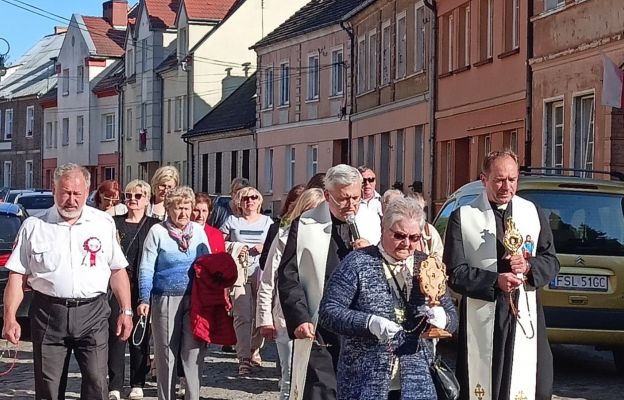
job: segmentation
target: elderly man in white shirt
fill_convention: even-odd
[[[127,262],[117,241],[114,222],[107,213],[85,206],[90,184],[90,173],[83,167],[70,163],[57,168],[54,174],[54,205],[39,218],[31,217],[24,222],[17,236],[14,250],[6,265],[10,272],[4,295],[4,321],[3,336],[13,344],[18,344],[22,330],[16,319],[16,312],[23,298],[23,289],[27,284],[34,292],[30,311],[35,377],[35,399],[64,400],[69,354],[73,351],[80,367],[82,378],[81,399],[108,399],[107,367],[108,318],[110,311],[106,295],[109,282],[121,308],[116,333],[123,341],[128,338],[132,329],[132,315],[129,280],[125,269]]]
[[[362,195],[359,208],[355,219],[361,236],[374,245],[380,242],[381,234],[381,220],[383,213],[382,209],[381,196],[375,189],[376,185],[376,178],[375,174],[371,168],[367,166],[359,166],[358,170],[362,176]]]

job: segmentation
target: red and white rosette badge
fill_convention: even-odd
[[[95,267],[96,263],[96,253],[100,251],[102,246],[101,247],[101,242],[98,238],[94,237],[89,237],[84,243],[84,248],[88,253],[89,251],[90,259],[90,265],[91,267]]]

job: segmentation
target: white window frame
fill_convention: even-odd
[[[45,129],[45,142],[46,148],[52,148],[53,128],[53,123],[51,122],[46,122]]]
[[[544,10],[545,12],[557,9],[561,7],[565,6],[565,0],[544,0]]]
[[[10,188],[11,186],[12,174],[12,161],[4,161],[3,168],[3,181],[4,187]]]
[[[382,87],[391,83],[391,72],[392,46],[392,38],[391,21],[388,19],[382,23],[382,28],[381,54],[381,85]]]
[[[174,115],[175,122],[174,125],[175,131],[181,131],[183,127],[183,121],[182,123],[183,115],[183,97],[181,96],[176,96],[175,100]]]
[[[147,103],[145,102],[144,101],[141,105],[141,128],[142,130],[146,130],[147,128]]]
[[[320,57],[319,52],[315,52],[311,53],[308,53],[307,58],[307,101],[317,101],[320,97]],[[314,66],[311,65],[313,60],[316,60],[316,65]]]
[[[67,68],[62,71],[62,95],[64,96],[68,96],[69,94],[69,69]]]
[[[519,49],[520,25],[520,0],[512,0],[512,49]]]
[[[126,109],[126,133],[125,131],[126,140],[131,140],[133,136],[134,119],[133,116],[133,108],[131,107]]]
[[[318,145],[310,145],[308,148],[308,179],[315,175],[318,171],[318,157],[319,153],[318,150]]]
[[[26,160],[25,163],[25,188],[33,188],[34,186],[33,182],[34,176],[33,160]]]
[[[178,37],[178,41],[179,45],[178,50],[179,57],[182,58],[186,57],[188,50],[188,34],[187,36],[188,28],[186,27],[181,27],[180,29],[179,27]]]
[[[116,136],[115,127],[115,113],[102,114],[102,134],[101,141],[105,142],[106,141],[114,141]]]
[[[330,96],[339,96],[343,95],[344,91],[344,53],[343,46],[339,46],[331,49],[331,61],[332,65],[331,70],[331,87]]]
[[[265,193],[271,194],[273,191],[273,169],[274,149],[270,148],[265,148],[264,152],[265,156],[264,175],[264,179]]]
[[[77,68],[77,87],[76,92],[81,94],[84,90],[84,66],[82,65],[78,65]]]
[[[295,180],[296,168],[296,148],[293,146],[286,146],[286,166],[287,170],[286,173],[285,192],[289,191],[294,185]]]
[[[263,88],[263,109],[267,110],[273,108],[274,96],[274,74],[273,63],[264,68],[263,79],[264,83]]]
[[[425,70],[426,62],[426,27],[425,23],[426,15],[425,16],[426,9],[422,1],[416,4],[414,12],[414,25],[415,29],[414,44],[414,72],[421,72]],[[422,39],[422,50],[420,53],[418,49],[420,39]],[[418,15],[419,11],[422,11],[422,20],[419,20]],[[423,65],[419,69],[419,64]]]
[[[366,42],[366,35],[362,35],[358,37],[357,56],[358,57],[357,64],[357,93],[360,94],[367,92],[367,83],[366,66],[367,60],[366,53],[367,55]]]
[[[147,68],[148,56],[147,51],[148,47],[147,38],[145,38],[141,40],[141,46],[142,64],[141,69],[142,67],[142,72],[146,72],[148,70]]]
[[[405,10],[397,14],[396,18],[395,33],[395,50],[396,57],[395,76],[397,80],[404,79],[407,75],[407,14]],[[401,19],[403,22],[404,30],[402,38],[399,31]]]
[[[570,147],[570,164],[572,168],[590,169],[594,169],[595,163],[596,131],[595,133],[596,119],[596,96],[594,90],[573,93],[571,118],[572,118],[570,137],[571,146]],[[576,115],[576,109],[577,101],[583,102],[582,101],[589,98],[592,98],[593,104],[590,114],[589,128],[587,133],[591,133],[591,140],[588,140],[586,144],[581,143],[583,153],[579,166],[575,165],[576,139],[577,130]],[[591,178],[593,174],[589,173],[580,173],[581,177]],[[587,161],[587,154],[591,144],[591,162]],[[583,129],[584,121],[582,121],[580,129]],[[581,142],[583,142],[583,138],[581,135]]]
[[[113,180],[116,178],[115,175],[115,167],[104,167],[103,170],[103,175],[106,180]]]
[[[488,0],[487,5],[488,9],[487,10],[488,15],[487,16],[487,57],[490,58],[493,56],[493,0]]]
[[[288,61],[284,61],[280,63],[280,100],[279,105],[284,106],[289,105],[290,101],[290,70]]]
[[[127,70],[126,76],[129,77],[135,74],[135,50],[133,47],[129,47],[126,52],[126,59],[127,63],[126,72]]]
[[[53,147],[56,148],[58,147],[58,120],[55,120],[54,122],[53,141]]]
[[[562,97],[557,97],[543,100],[543,145],[544,151],[542,157],[542,166],[560,168],[564,166],[564,153],[563,151],[565,135],[565,118],[566,118],[564,98]],[[550,128],[551,140],[551,153],[550,155],[551,163],[547,165],[547,141],[549,132],[548,131]],[[562,115],[561,122],[557,125],[555,108],[561,108]],[[561,143],[556,143],[556,129],[561,127]],[[561,160],[556,159],[557,147],[561,147]],[[548,118],[549,110],[552,118],[550,121]]]
[[[28,106],[26,109],[26,128],[25,137],[29,138],[33,138],[34,122],[34,106]]]
[[[448,16],[448,25],[447,30],[448,36],[448,46],[447,59],[448,65],[447,72],[453,72],[453,54],[454,50],[453,45],[454,40],[453,36],[454,30],[454,17],[452,14]]]
[[[84,115],[80,115],[76,117],[76,144],[80,144],[84,143]]]
[[[13,118],[14,114],[12,108],[8,109],[5,109],[4,130],[4,140],[10,140],[12,139],[13,127]]]
[[[376,29],[372,29],[372,30],[368,32],[368,79],[367,86],[369,90],[374,90],[377,86],[377,78],[378,70],[377,66],[378,58],[378,38],[379,36]],[[374,40],[372,39],[374,36]]]
[[[69,144],[69,135],[70,123],[69,118],[63,118],[62,121],[62,127],[61,125],[62,131],[62,146],[68,146]]]
[[[470,35],[471,31],[470,20],[470,15],[471,13],[470,6],[465,7],[464,33],[464,44],[463,42],[464,50],[464,55],[463,66],[470,66]]]

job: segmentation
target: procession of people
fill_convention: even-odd
[[[117,181],[104,181],[97,189],[96,208],[86,206],[91,177],[87,169],[75,164],[60,165],[54,173],[54,204],[42,217],[30,217],[23,223],[6,267],[10,272],[4,295],[4,339],[18,345],[23,331],[15,316],[27,286],[34,294],[30,311],[36,399],[65,400],[68,364],[72,351],[81,370],[81,399],[141,399],[150,368],[156,376],[158,399],[169,400],[183,393],[184,399],[199,400],[207,344],[234,346],[238,363],[238,376],[252,375],[262,364],[262,349],[267,341],[276,341],[279,356],[280,400],[440,399],[455,391],[461,399],[496,400],[550,400],[553,382],[552,361],[538,289],[552,281],[559,269],[550,226],[537,206],[516,195],[520,167],[515,153],[507,150],[486,154],[480,177],[483,184],[482,195],[451,213],[444,239],[427,220],[424,194],[393,189],[378,194],[375,173],[371,167],[339,164],[290,189],[276,221],[263,213],[263,195],[244,178],[233,179],[230,204],[213,206],[210,196],[180,185],[180,173],[171,165],[157,169],[150,183],[135,179],[122,188]],[[456,384],[438,377],[438,341],[454,334],[457,342]],[[124,382],[126,342],[130,351],[130,381]],[[462,297],[457,310],[448,287]]]

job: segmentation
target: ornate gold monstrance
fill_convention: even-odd
[[[419,268],[419,284],[421,292],[426,296],[427,306],[432,307],[440,305],[440,298],[446,293],[446,283],[448,278],[446,272],[446,267],[444,263],[430,255],[426,260],[422,261]],[[422,333],[422,337],[431,339],[434,338],[442,338],[451,337],[452,335],[443,329],[432,326]]]
[[[516,227],[511,217],[508,217],[506,221],[506,227],[503,239],[503,244],[509,255],[517,255],[521,254],[520,249],[523,244],[523,238],[522,236]]]

